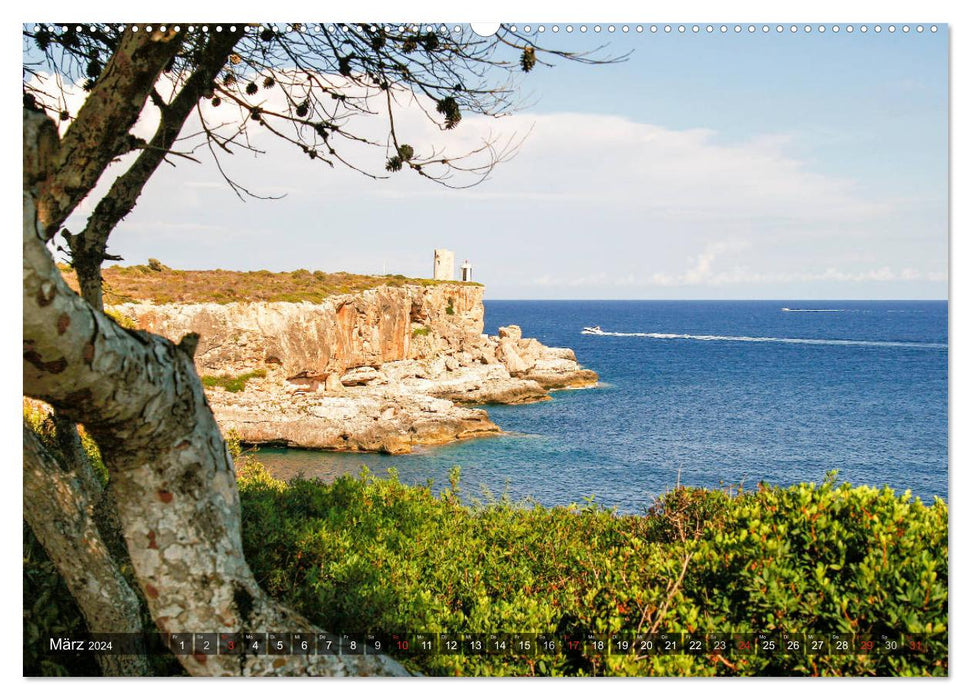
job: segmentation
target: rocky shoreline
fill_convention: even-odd
[[[372,451],[396,454],[410,452],[414,446],[442,444],[458,440],[501,434],[500,428],[490,420],[487,411],[470,405],[493,404],[523,404],[548,400],[551,389],[588,387],[597,384],[597,374],[578,365],[569,349],[546,347],[534,340],[520,341],[514,346],[528,345],[524,352],[515,356],[524,366],[514,377],[506,362],[457,364],[442,357],[431,360],[404,360],[355,368],[340,376],[330,375],[326,381],[295,381],[270,373],[267,377],[250,380],[243,391],[234,393],[218,388],[207,392],[218,422],[226,430],[233,430],[243,442],[345,451]],[[514,326],[500,330],[508,338],[520,330]],[[498,348],[500,337],[492,337],[486,342]]]
[[[233,431],[243,442],[329,450],[407,453],[414,447],[501,434],[480,404],[525,404],[549,399],[551,390],[591,387],[599,381],[596,373],[580,365],[571,349],[546,347],[534,338],[523,338],[519,326],[502,327],[496,337],[483,334],[482,288],[461,285],[382,287],[326,300],[321,304],[278,302],[223,304],[124,304],[113,309],[139,326],[178,341],[187,332],[200,334],[195,363],[203,377],[246,377],[241,390],[233,391],[216,385],[207,389],[208,400],[223,431]]]

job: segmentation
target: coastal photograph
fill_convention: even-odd
[[[853,677],[948,676],[949,29],[947,24],[354,23],[68,24],[23,24],[23,676],[400,676]]]

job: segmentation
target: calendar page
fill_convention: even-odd
[[[316,22],[23,23],[23,675],[28,676],[360,676],[883,677],[948,675],[949,25],[945,22],[342,22]]]

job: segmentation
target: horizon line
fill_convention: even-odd
[[[847,303],[874,302],[949,302],[949,298],[521,298],[504,297],[500,298],[484,298],[483,301],[560,301],[565,302],[588,301],[648,301],[671,302],[738,302],[745,301],[783,303],[810,302],[843,302]]]

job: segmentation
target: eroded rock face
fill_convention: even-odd
[[[484,410],[459,407],[449,401],[425,395],[391,391],[383,392],[361,387],[350,388],[338,394],[292,394],[269,378],[269,386],[251,388],[235,394],[223,391],[210,392],[210,402],[222,429],[236,431],[245,442],[282,444],[290,446],[347,451],[371,451],[395,454],[410,452],[414,445],[439,444],[455,440],[499,434],[500,430],[489,418]]]
[[[353,386],[368,386],[388,383],[387,376],[379,370],[372,367],[366,366],[353,369],[340,377],[341,384],[346,387]]]
[[[206,392],[221,428],[237,432],[243,441],[324,449],[402,453],[416,445],[435,444],[501,433],[484,410],[467,407],[489,403],[520,404],[549,400],[549,390],[592,386],[599,380],[595,372],[582,368],[569,348],[548,348],[532,338],[523,338],[519,326],[500,327],[498,336],[483,335],[482,287],[462,285],[382,287],[357,294],[332,297],[319,304],[276,302],[217,304],[126,304],[115,308],[140,326],[178,341],[188,331],[201,336],[195,358],[200,375],[236,376],[262,369],[265,375],[251,378],[239,393],[213,387]]]
[[[128,303],[115,308],[147,330],[175,339],[192,330],[201,336],[195,357],[200,371],[205,374],[240,372],[267,364],[277,364],[287,376],[319,376],[365,366],[377,367],[384,363],[404,359],[424,359],[455,353],[479,339],[483,326],[482,287],[463,285],[380,287],[359,293],[331,297],[318,304],[307,302],[258,302],[175,304]]]

